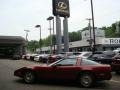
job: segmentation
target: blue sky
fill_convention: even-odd
[[[49,29],[49,24],[47,20],[46,19],[50,16],[52,15],[52,0],[0,0],[0,35],[19,36],[25,37],[25,31],[23,30],[30,30],[28,38],[30,40],[38,40],[39,38],[39,31],[36,27],[35,29],[35,25],[40,24],[42,28],[42,38],[44,38],[48,36],[49,34],[48,27]],[[93,0],[94,10],[95,21],[95,25],[96,27],[109,26],[113,23],[117,21],[120,21],[120,0]],[[70,4],[70,18],[68,19],[69,27],[69,32],[80,30],[88,25],[88,21],[85,19],[91,17],[91,11],[90,4],[90,0],[69,0]],[[63,18],[60,19],[63,20]]]

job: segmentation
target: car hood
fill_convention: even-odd
[[[37,65],[32,65],[24,67],[27,68],[33,69],[37,67],[48,67],[48,65],[46,64],[39,64],[41,65],[35,64]]]

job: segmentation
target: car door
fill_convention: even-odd
[[[66,59],[62,61],[57,63],[55,69],[54,67],[55,72],[54,72],[56,76],[55,75],[56,79],[64,80],[63,79],[65,80],[66,79],[71,79],[71,80],[76,78],[76,76],[78,72],[78,66],[76,66],[76,61],[78,60],[74,59],[69,59],[71,58],[67,59]]]
[[[55,76],[56,69],[54,67],[50,67],[48,66],[42,67],[40,66],[39,68],[39,66],[35,68],[36,72],[37,72],[37,76],[42,79],[54,79],[56,75]]]

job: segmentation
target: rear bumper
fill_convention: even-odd
[[[111,65],[112,71],[120,71],[120,65]]]
[[[112,74],[109,72],[105,72],[107,73],[102,73],[96,74],[96,79],[99,80],[110,80],[112,78]]]

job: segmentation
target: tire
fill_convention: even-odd
[[[31,71],[27,71],[24,75],[24,81],[29,84],[32,83],[36,82],[35,81],[35,74]]]
[[[79,82],[83,87],[87,88],[92,86],[93,82],[94,82],[93,77],[90,73],[83,73],[80,77]]]

